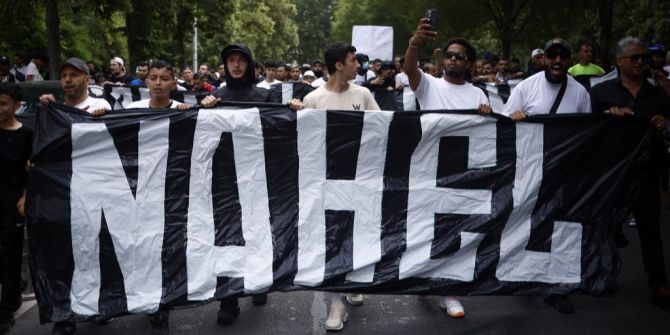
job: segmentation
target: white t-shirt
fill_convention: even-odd
[[[275,79],[272,83],[269,83],[265,80],[262,81],[256,85],[257,87],[262,88],[269,90],[271,87],[271,85],[282,83],[281,81]]]
[[[40,73],[36,66],[33,62],[30,62],[26,68],[25,75],[26,77],[30,75],[34,75],[32,81],[43,81],[44,79]]]
[[[403,110],[408,111],[417,110],[416,106],[415,95],[410,86],[408,77],[405,72],[401,72],[396,74],[395,78],[396,86],[403,85],[402,102],[403,100]]]
[[[150,108],[149,104],[150,100],[151,99],[142,99],[144,100],[135,101],[129,104],[126,108],[126,109],[137,108]],[[181,104],[180,102],[173,100],[171,100],[171,104],[169,108],[173,109],[177,108],[177,106]]]
[[[15,77],[16,75],[16,73],[19,72],[24,75],[25,75],[27,68],[26,66],[22,66],[24,67],[16,68],[18,67],[13,67],[10,71]]]
[[[476,109],[482,104],[489,104],[487,97],[482,90],[469,83],[458,85],[452,84],[441,78],[437,78],[421,72],[421,80],[415,92],[417,99],[422,110],[455,109]]]
[[[91,113],[96,110],[103,109],[110,110],[112,109],[110,105],[106,100],[98,98],[89,97],[82,102],[77,105],[72,106],[79,109],[85,112]]]
[[[326,79],[325,81],[323,76],[322,76],[311,83],[311,86],[315,88],[318,88],[325,85],[326,83]]]
[[[359,86],[350,84],[347,90],[343,92],[331,92],[324,86],[319,87],[305,96],[304,103],[304,108],[325,109],[348,110],[364,111],[365,110],[381,110],[376,102],[369,89]]]
[[[553,84],[546,80],[544,71],[542,71],[520,82],[512,91],[502,114],[507,116],[516,111],[522,111],[526,113],[530,116],[535,115],[548,114],[560,90],[561,84]],[[568,80],[566,90],[556,113],[591,113],[591,108],[590,96],[585,88],[568,74],[567,79]]]
[[[352,81],[349,82],[357,85],[361,85],[367,81],[377,76],[375,74],[372,70],[368,70],[366,74],[367,75],[362,75],[356,74],[356,78]]]

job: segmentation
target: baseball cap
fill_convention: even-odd
[[[66,60],[61,64],[60,69],[61,73],[65,66],[71,66],[79,70],[85,74],[90,75],[89,69],[84,61],[78,58],[74,57],[73,57]]]
[[[122,59],[119,57],[115,57],[111,59],[110,62],[114,62],[119,64],[122,67],[124,67],[124,63],[123,59]]]
[[[545,43],[544,51],[548,51],[551,47],[556,46],[562,47],[564,49],[569,52],[571,52],[571,49],[568,43],[564,40],[560,38],[555,38],[551,40],[550,40]]]
[[[307,70],[303,75],[303,77],[307,77],[311,76],[312,77],[316,77],[313,71],[309,70]]]
[[[394,69],[394,64],[392,62],[388,61],[383,61],[380,65],[380,70],[387,69]]]
[[[220,53],[221,60],[225,65],[228,55],[233,52],[237,52],[242,53],[250,63],[253,59],[251,52],[246,45],[245,45],[241,43],[235,43],[227,46]]]
[[[532,57],[534,57],[538,55],[544,55],[544,50],[540,49],[536,49],[532,51],[531,56]]]
[[[8,57],[3,55],[4,56],[0,56],[0,64],[6,64],[6,65],[10,64],[9,58]]]

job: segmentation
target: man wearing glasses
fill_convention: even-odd
[[[594,113],[608,113],[613,117],[624,118],[633,116],[649,120],[650,125],[658,130],[651,142],[651,160],[646,165],[641,189],[633,204],[632,211],[639,235],[643,261],[649,279],[651,302],[657,305],[666,305],[670,303],[670,290],[664,264],[664,256],[659,225],[661,202],[659,186],[665,147],[662,137],[662,131],[667,132],[668,123],[667,118],[670,113],[670,97],[661,87],[652,85],[644,77],[648,56],[645,43],[635,37],[625,37],[616,44],[616,64],[619,70],[619,77],[594,86],[591,91],[592,108]]]
[[[512,91],[502,114],[509,116],[512,120],[519,121],[533,115],[564,113],[591,113],[591,104],[589,94],[581,84],[567,74],[570,63],[571,50],[568,44],[559,37],[548,41],[545,45],[546,66],[544,70],[526,79],[517,85]],[[569,314],[574,312],[574,308],[565,295],[553,294],[544,297],[545,302],[559,312]]]
[[[444,73],[443,79],[424,74],[418,67],[418,53],[417,49],[420,44],[435,39],[437,32],[432,30],[429,18],[421,18],[417,30],[410,40],[405,56],[404,68],[409,80],[410,86],[415,93],[422,110],[457,109],[476,109],[482,114],[486,115],[491,113],[491,108],[488,99],[482,90],[467,82],[476,56],[476,50],[469,42],[462,38],[453,38],[447,41],[443,47],[444,55],[443,65]]]
[[[548,41],[545,45],[546,66],[544,70],[526,79],[517,85],[512,91],[504,109],[503,113],[516,121],[522,120],[532,115],[563,113],[591,113],[591,105],[589,95],[582,85],[566,74],[570,64],[570,57],[571,53],[569,45],[559,37]]]
[[[469,42],[461,38],[453,38],[447,41],[443,47],[444,55],[443,65],[444,73],[443,79],[426,74],[417,67],[418,55],[417,48],[421,43],[434,40],[437,34],[432,28],[429,18],[422,18],[413,36],[410,40],[405,55],[404,69],[407,75],[411,89],[414,91],[422,111],[447,109],[456,110],[477,109],[480,114],[487,115],[491,113],[491,108],[488,99],[482,90],[467,82],[476,56],[476,50]],[[454,318],[460,318],[465,316],[464,310],[460,302],[455,297],[442,297],[439,304],[442,309],[446,310],[447,314]]]

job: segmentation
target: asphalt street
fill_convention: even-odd
[[[646,273],[643,268],[637,231],[632,227],[625,227],[624,232],[632,244],[620,251],[624,264],[619,279],[619,291],[614,297],[608,298],[585,296],[574,296],[570,298],[575,308],[575,313],[571,315],[560,314],[544,303],[540,297],[463,297],[462,301],[466,311],[466,317],[462,319],[452,319],[439,309],[437,297],[420,298],[415,296],[393,295],[366,295],[365,304],[359,307],[347,306],[351,317],[341,334],[558,334],[562,335],[585,334],[670,334],[670,308],[660,308],[650,304]],[[328,293],[306,291],[289,293],[271,293],[267,305],[261,307],[253,306],[249,298],[240,299],[241,315],[233,325],[222,327],[216,324],[217,303],[190,309],[172,311],[170,319],[170,335],[193,334],[326,334],[324,323],[327,316],[327,305]],[[114,334],[147,334],[151,331],[148,318],[142,314],[117,318],[107,325],[99,326],[92,323],[79,323],[77,334],[109,335]],[[40,325],[37,308],[33,302],[25,302],[11,334],[50,334],[52,324]],[[668,199],[664,197],[662,225],[666,266],[670,270],[670,206]]]

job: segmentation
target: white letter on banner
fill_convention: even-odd
[[[412,277],[433,278],[446,278],[467,281],[473,281],[477,247],[485,234],[464,231],[460,233],[461,242],[459,250],[452,255],[438,259],[430,259],[432,242],[434,237],[435,214],[491,214],[492,190],[456,189],[436,186],[440,138],[450,136],[465,136],[469,137],[468,156],[468,169],[492,167],[497,164],[496,149],[496,124],[494,119],[480,116],[449,114],[425,114],[421,116],[422,137],[413,154],[410,167],[407,220],[407,247],[401,258],[399,269],[399,278],[403,279]]]
[[[162,293],[162,265],[161,256],[165,218],[164,209],[165,181],[169,142],[169,119],[141,122],[138,141],[138,174],[136,198],[134,198],[112,137],[103,123],[74,123],[71,130],[72,146],[72,174],[70,187],[71,215],[71,229],[74,263],[71,293],[71,304],[73,312],[83,315],[98,314],[101,279],[99,256],[99,236],[103,211],[109,229],[117,259],[123,276],[128,311],[132,313],[143,312],[154,312],[158,309]]]
[[[364,113],[364,121],[357,163],[355,180],[326,180],[326,136],[327,112],[323,110],[304,110],[299,112],[297,117],[299,168],[298,269],[294,282],[299,285],[316,286],[323,282],[325,274],[326,254],[326,235],[325,210],[354,210],[353,245],[353,271],[347,274],[346,279],[355,282],[373,282],[375,264],[381,260],[381,205],[383,190],[383,177],[389,126],[394,114],[390,112],[372,111]]]
[[[525,250],[529,241],[531,229],[531,217],[537,201],[542,179],[544,150],[543,135],[544,125],[538,124],[517,123],[516,128],[516,169],[513,190],[513,209],[501,236],[500,249],[500,258],[495,277],[503,281],[520,282],[533,281],[551,283],[579,283],[581,279],[581,261],[582,227],[580,223],[555,221],[550,253]]]
[[[188,300],[206,300],[214,297],[218,277],[224,276],[236,278],[243,277],[245,291],[251,293],[263,292],[273,284],[273,255],[268,193],[265,165],[264,141],[259,110],[255,108],[245,110],[201,109],[198,114],[191,163],[190,190],[187,229],[187,248]],[[245,246],[215,246],[215,229],[212,199],[212,160],[223,132],[232,132],[236,175],[241,211],[242,234],[245,241]]]

